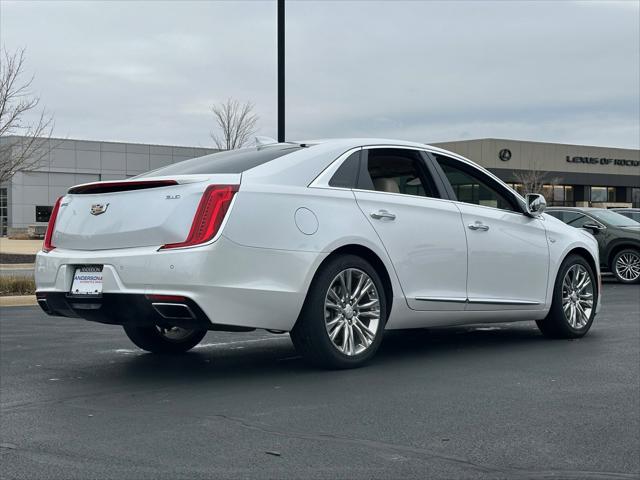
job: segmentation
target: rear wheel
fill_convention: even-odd
[[[610,268],[619,282],[631,284],[640,282],[640,251],[633,249],[624,249],[617,253],[614,257]]]
[[[299,320],[291,333],[291,337],[297,350],[308,360],[316,365],[327,368],[352,368],[362,366],[374,356],[382,339],[386,317],[386,299],[381,279],[373,267],[362,258],[354,255],[341,255],[331,260],[320,269],[312,283]]]
[[[576,255],[570,255],[565,259],[560,268],[555,284],[551,309],[544,320],[536,322],[543,335],[550,338],[578,338],[584,336],[589,330],[595,317],[597,297],[597,288],[595,276],[589,264],[583,257]]]
[[[126,334],[135,345],[144,350],[154,353],[183,353],[189,350],[198,344],[206,334],[208,330],[202,329],[187,329],[179,327],[151,326],[145,326],[143,327],[126,325],[123,327]]]

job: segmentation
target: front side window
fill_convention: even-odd
[[[456,160],[441,155],[435,154],[436,159],[452,187],[458,201],[473,204],[517,212],[521,212],[509,192],[494,183],[490,177],[486,177],[480,172]]]
[[[366,169],[360,176],[358,185],[361,189],[418,196],[438,198],[439,196],[432,180],[425,168],[422,157],[419,152],[406,149],[381,148],[368,150]]]

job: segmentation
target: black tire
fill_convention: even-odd
[[[616,253],[610,266],[610,270],[619,282],[626,284],[635,284],[640,283],[640,273],[635,269],[640,268],[640,251],[632,248],[627,248]],[[630,260],[633,264],[633,270],[625,270],[619,267],[618,263],[621,259],[626,260],[625,264]]]
[[[364,365],[374,356],[382,340],[387,316],[387,304],[383,284],[376,270],[365,260],[358,256],[349,254],[337,256],[331,259],[319,269],[311,284],[299,318],[294,328],[290,333],[293,342],[297,350],[307,360],[314,365],[324,368],[337,369],[356,368]],[[370,344],[365,348],[362,342],[358,346],[365,349],[358,354],[354,351],[352,355],[348,355],[339,350],[330,339],[325,321],[325,301],[329,290],[334,281],[340,273],[349,269],[355,269],[366,274],[373,283],[376,290],[368,289],[378,295],[379,318],[374,337]],[[364,338],[356,333],[352,338],[354,342]],[[349,317],[350,321],[357,322],[357,314],[352,314],[355,318]],[[345,315],[343,322],[349,322]],[[350,327],[344,326],[342,336],[346,329]],[[357,327],[352,326],[351,331],[355,331]]]
[[[599,287],[597,283],[597,278],[588,262],[582,256],[576,255],[569,255],[562,263],[557,276],[554,287],[552,304],[547,317],[543,320],[536,322],[538,327],[544,336],[548,338],[555,338],[568,339],[579,338],[585,335],[589,330],[593,322],[596,313]],[[584,325],[572,326],[563,309],[563,283],[567,274],[572,267],[581,268],[587,272],[593,289],[593,296],[591,309],[588,319]]]
[[[207,332],[205,329],[196,329],[185,331],[185,335],[176,340],[163,335],[161,327],[151,326],[132,326],[124,325],[123,327],[126,334],[133,343],[140,348],[149,352],[163,354],[174,354],[187,352],[199,343],[203,339]]]

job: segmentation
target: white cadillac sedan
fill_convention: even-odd
[[[341,139],[315,142],[272,144],[218,153],[177,163],[128,180],[77,185],[56,202],[36,268],[37,300],[47,314],[119,325],[139,348],[156,353],[183,352],[195,346],[209,330],[289,332],[297,349],[312,363],[331,368],[359,367],[375,355],[385,330],[508,321],[535,321],[545,337],[574,338],[586,335],[599,308],[600,278],[597,243],[591,235],[544,214],[545,202],[539,194],[524,199],[489,172],[459,155],[422,144],[388,140]]]

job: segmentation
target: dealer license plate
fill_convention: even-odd
[[[103,287],[103,265],[95,266],[89,266],[77,267],[74,273],[70,295],[101,295]]]

